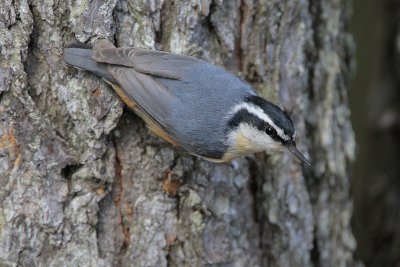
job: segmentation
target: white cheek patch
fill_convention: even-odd
[[[239,128],[240,133],[244,135],[248,140],[249,141],[249,145],[254,151],[271,150],[276,150],[281,148],[281,143],[274,140],[269,136],[263,132],[246,123],[241,123],[238,128]]]
[[[284,133],[282,129],[277,126],[267,114],[265,114],[263,110],[259,107],[252,104],[248,103],[245,102],[238,105],[237,105],[232,109],[231,114],[233,114],[237,112],[242,109],[245,109],[250,113],[255,115],[272,126],[276,131],[279,136],[284,140],[287,141],[291,139],[289,136]],[[296,137],[294,133],[293,138]]]

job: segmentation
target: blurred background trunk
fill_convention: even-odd
[[[377,1],[373,0],[354,0],[355,15],[352,26],[358,45],[357,54],[357,76],[353,83],[350,96],[353,121],[359,147],[357,160],[352,177],[352,188],[354,189],[355,211],[353,223],[358,245],[357,254],[367,266],[400,266],[400,121],[400,2],[396,0]]]
[[[349,117],[347,91],[352,70],[354,47],[351,35],[346,31],[351,8],[346,0],[262,0],[195,0],[191,1],[99,0],[0,0],[0,266],[354,266],[353,253],[356,247],[350,226],[352,204],[349,194],[349,169],[354,157],[355,144]],[[139,46],[194,55],[227,68],[251,83],[263,96],[285,108],[296,124],[299,148],[311,159],[312,167],[301,166],[297,160],[286,154],[270,156],[263,153],[239,159],[229,164],[213,164],[176,151],[148,133],[140,119],[124,108],[120,100],[106,84],[95,76],[65,66],[61,58],[64,46],[72,41],[91,42],[97,38],[109,38],[118,46]]]

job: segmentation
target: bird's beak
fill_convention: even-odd
[[[285,147],[293,154],[302,162],[310,166],[311,166],[310,162],[306,159],[304,155],[297,149],[295,141],[292,141],[287,143],[286,142]]]

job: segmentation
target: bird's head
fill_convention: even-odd
[[[278,107],[259,96],[252,96],[247,98],[241,103],[235,106],[229,114],[228,119],[227,137],[229,149],[227,157],[231,156],[232,158],[236,156],[263,151],[271,152],[287,150],[293,154],[302,162],[311,165],[308,161],[296,147],[295,138],[296,132],[292,121],[287,114]]]

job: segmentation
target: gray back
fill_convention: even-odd
[[[208,157],[212,156],[217,158],[222,156],[224,151],[226,151],[226,144],[227,116],[233,106],[242,102],[244,98],[256,94],[251,87],[236,76],[219,67],[203,62],[200,64],[195,64],[186,69],[181,80],[177,80],[161,78],[156,78],[176,96],[173,112],[166,122],[168,129],[173,129],[172,135],[177,136],[184,147],[195,152],[200,155],[204,155],[203,151],[208,151]],[[210,155],[210,151],[213,151],[214,155]]]

